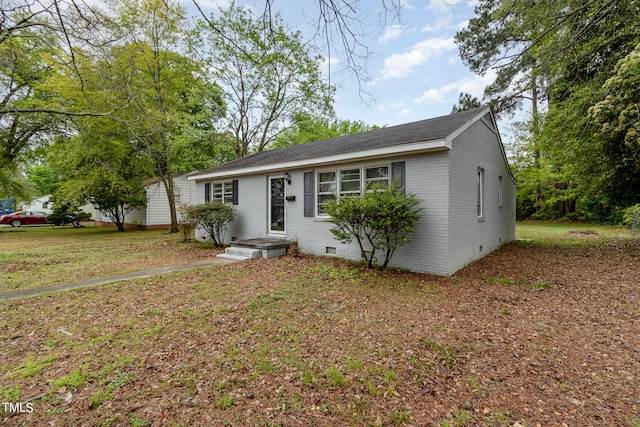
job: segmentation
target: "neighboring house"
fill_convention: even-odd
[[[143,208],[134,210],[128,214],[125,219],[125,228],[130,229],[153,229],[166,228],[171,225],[171,219],[166,190],[164,185],[159,179],[150,179],[143,183],[147,196],[147,206]],[[194,182],[187,179],[187,174],[173,176],[176,208],[183,203],[190,204],[194,203],[195,195],[195,186]],[[86,212],[90,212],[95,219],[97,224],[109,225],[113,223],[109,218],[96,209],[90,211],[84,208],[82,209]]]
[[[332,255],[350,259],[360,259],[360,252],[356,243],[345,245],[334,239],[322,205],[334,196],[361,194],[374,182],[391,183],[395,177],[408,193],[414,193],[421,200],[422,216],[409,243],[397,250],[390,265],[415,271],[449,276],[464,266],[515,239],[515,180],[511,174],[494,116],[488,106],[445,116],[327,140],[262,152],[191,174],[188,178],[196,182],[196,204],[216,198],[235,204],[237,214],[227,233],[230,240],[278,237],[297,242],[299,252],[320,255]]]
[[[27,203],[22,203],[22,207],[21,210],[28,211],[40,211],[48,213],[51,213],[53,209],[53,203],[50,201],[51,195],[44,195],[33,200]]]

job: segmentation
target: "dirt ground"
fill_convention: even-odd
[[[0,383],[6,400],[11,390],[19,389],[19,400],[33,404],[32,412],[0,414],[1,425],[58,426],[85,425],[220,426],[343,426],[396,425],[417,426],[640,426],[640,239],[564,247],[514,243],[478,261],[448,278],[402,272],[374,273],[345,261],[303,256],[237,263],[220,269],[182,273],[170,279],[152,279],[3,304],[2,311],[13,320],[0,321],[0,343],[3,355]],[[47,365],[35,375],[28,375],[26,359]],[[74,373],[81,377],[79,382],[70,381]]]

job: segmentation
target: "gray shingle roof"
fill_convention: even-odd
[[[373,149],[405,144],[443,139],[484,110],[490,111],[486,106],[480,108],[415,122],[383,128],[367,132],[345,136],[277,149],[262,151],[249,156],[231,161],[189,175],[195,177],[208,174],[269,165],[293,161],[309,160],[315,158],[351,153]]]

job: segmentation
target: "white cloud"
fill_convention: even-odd
[[[404,108],[396,114],[397,119],[398,118],[402,118],[409,117],[413,114],[413,111],[407,108]]]
[[[342,63],[341,62],[339,58],[331,57],[332,58],[322,57],[319,62],[319,66],[320,70],[324,76],[328,77],[330,75],[330,71],[336,69],[337,69],[338,64]]]
[[[429,0],[429,3],[427,7],[428,10],[434,10],[440,13],[446,13],[451,12],[452,9],[459,4],[459,0]]]
[[[413,103],[428,104],[446,102],[456,102],[460,93],[468,93],[477,98],[482,99],[485,87],[494,81],[495,77],[495,72],[491,72],[483,76],[475,75],[471,77],[466,77],[437,89],[428,89],[418,98],[414,99]]]
[[[436,103],[442,102],[445,98],[446,95],[446,91],[442,89],[429,89],[423,93],[421,97],[415,99],[414,102],[419,103],[425,104]]]
[[[406,28],[402,25],[391,25],[385,29],[384,34],[377,40],[382,43],[399,38],[403,33]]]
[[[230,6],[231,0],[198,0],[198,5],[204,10],[212,10],[216,11],[220,8],[226,9]],[[182,3],[187,4],[191,4],[191,1],[183,0]]]
[[[433,58],[440,56],[442,52],[452,50],[457,48],[453,38],[433,38],[418,43],[413,46],[409,52],[400,54],[394,54],[384,59],[384,67],[382,74],[382,79],[401,78],[410,74],[414,68],[423,64]]]
[[[401,9],[408,10],[414,10],[417,8],[411,4],[410,4],[409,0],[399,0],[398,3]],[[480,0],[475,0],[478,1]]]
[[[467,28],[469,24],[470,21],[468,20],[464,20],[459,23],[454,27],[456,31],[461,31]]]

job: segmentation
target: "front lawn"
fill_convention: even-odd
[[[640,238],[629,236],[592,239],[570,230],[542,238],[544,223],[527,224],[530,240],[513,243],[458,272],[454,277],[441,277],[397,271],[375,272],[342,260],[306,256],[248,261],[27,299],[0,303],[0,401],[29,403],[31,411],[0,413],[1,425],[112,426],[130,425],[209,426],[411,426],[525,426],[600,425],[637,426],[640,422],[640,337],[638,333],[640,298]],[[153,252],[157,242],[150,241],[146,251]],[[165,235],[159,233],[154,239],[164,242]]]
[[[46,226],[13,228],[0,227],[0,293],[23,289],[81,281],[146,269],[190,262],[215,256],[218,251],[205,244],[182,244],[183,234],[169,234],[164,230],[118,232],[115,228],[90,225],[84,228]]]

